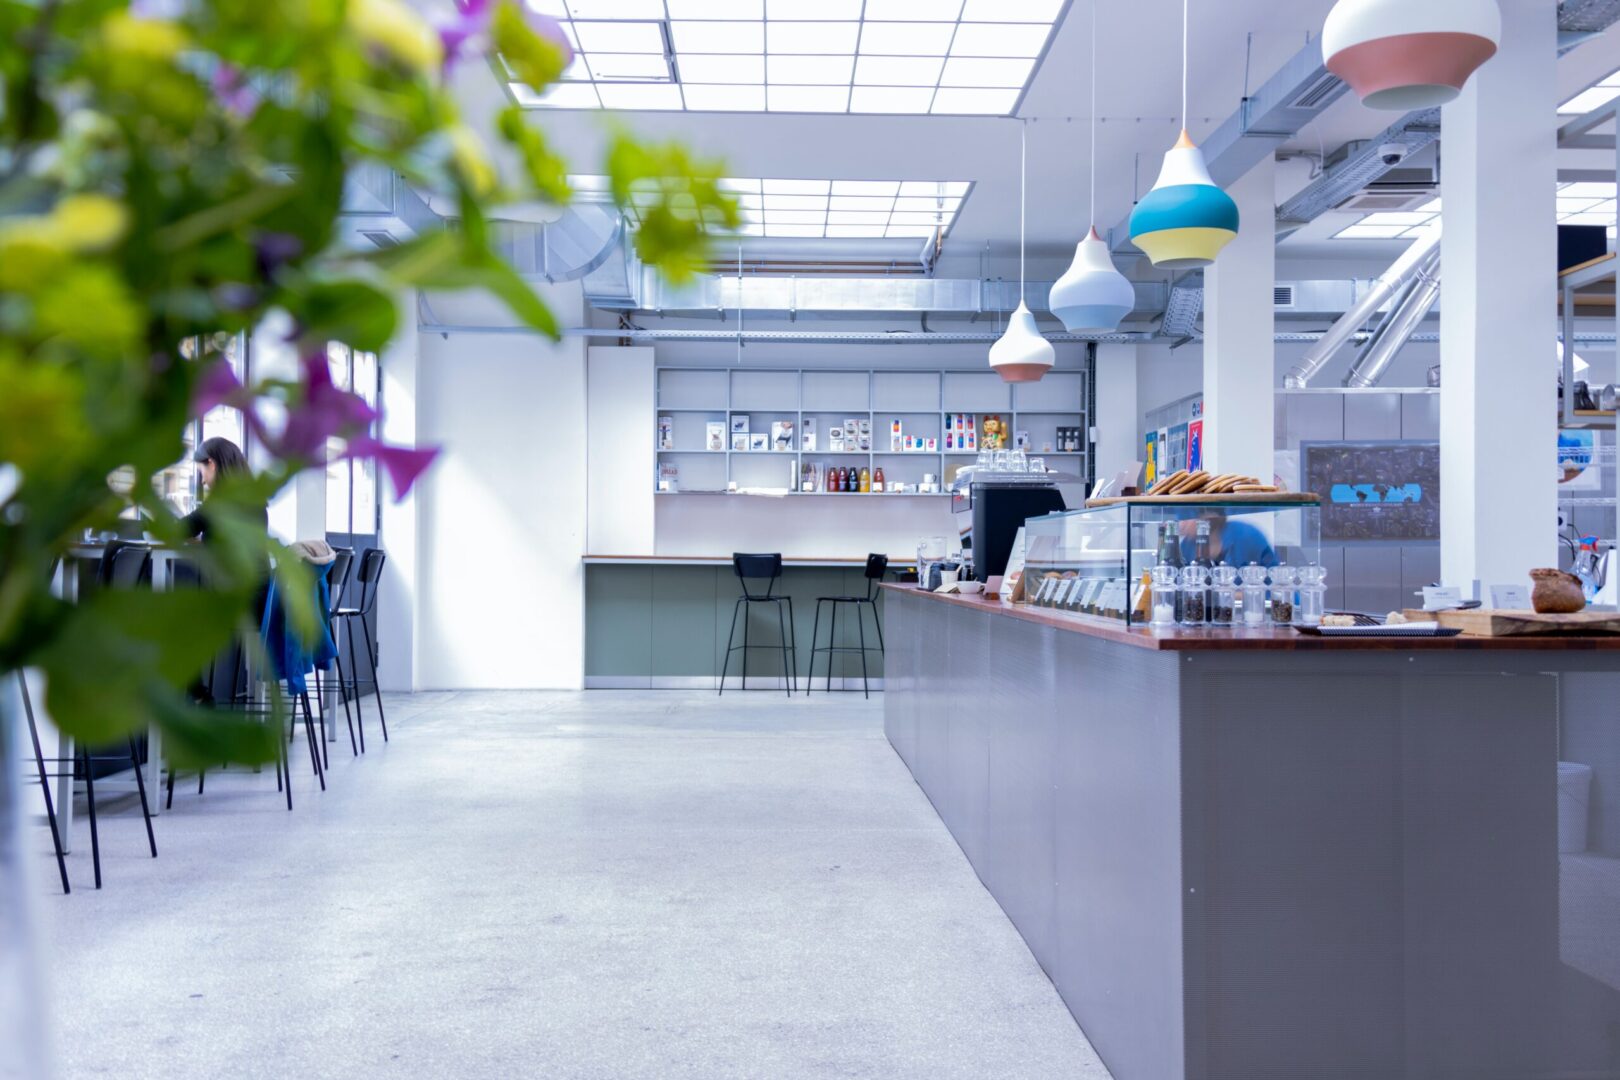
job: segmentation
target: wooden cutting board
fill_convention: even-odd
[[[1404,613],[1410,621],[1438,621],[1441,626],[1459,629],[1469,636],[1500,637],[1535,635],[1607,635],[1620,634],[1620,612],[1601,612],[1589,611],[1565,615],[1539,614],[1532,611],[1474,610],[1428,612],[1409,610]]]

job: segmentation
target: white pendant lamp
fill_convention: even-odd
[[[1241,221],[1236,203],[1212,181],[1204,157],[1185,129],[1187,110],[1187,4],[1184,0],[1183,23],[1183,87],[1182,114],[1184,127],[1177,144],[1166,154],[1160,175],[1152,190],[1138,203],[1130,218],[1131,240],[1148,255],[1155,268],[1188,269],[1211,265],[1225,245],[1236,237]]]
[[[1008,383],[1039,381],[1055,362],[1055,348],[1041,334],[1024,298],[1025,276],[1025,216],[1027,208],[1027,130],[1021,120],[1020,246],[1020,303],[1010,318],[1006,331],[989,351],[989,363],[994,370]]]
[[[1349,84],[1366,106],[1404,112],[1440,106],[1455,99],[1472,74],[1496,53],[1501,35],[1501,15],[1496,0],[1339,0],[1328,16],[1323,29],[1322,46],[1326,68]]]
[[[1091,134],[1090,230],[1088,236],[1078,244],[1073,264],[1052,288],[1049,307],[1069,332],[1115,332],[1124,318],[1135,306],[1134,288],[1113,263],[1107,247],[1096,229],[1096,135],[1097,115],[1096,92],[1096,16],[1097,0],[1093,0],[1091,16],[1092,47]]]

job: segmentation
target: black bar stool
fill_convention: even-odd
[[[773,595],[775,584],[782,574],[783,562],[781,554],[751,554],[735,553],[733,557],[734,572],[741,583],[743,592],[736,602],[724,660],[719,692],[723,694],[731,653],[744,650],[741,688],[746,690],[747,649],[780,648],[782,653],[785,685],[789,697],[796,687],[796,636],[793,632],[793,611],[791,597]],[[749,619],[746,613],[755,604],[773,604],[778,614],[780,640],[778,645],[749,645]],[[740,646],[733,643],[739,613],[743,613],[744,641]],[[759,582],[764,582],[764,592],[755,591]],[[784,603],[787,610],[785,623],[783,608]]]
[[[349,655],[349,667],[346,680],[340,673],[339,684],[343,688],[346,709],[349,698],[349,687],[353,689],[354,710],[359,729],[359,752],[365,753],[365,745],[360,686],[367,681],[373,686],[384,740],[389,741],[376,669],[378,654],[370,634],[368,620],[375,607],[380,579],[387,555],[382,549],[371,548],[362,555],[356,580],[360,588],[359,600],[354,608],[337,607],[331,614],[334,623],[341,623],[346,637]],[[358,622],[365,646],[371,678],[362,679],[354,649],[353,622]]]
[[[880,656],[885,653],[880,619],[876,609],[877,588],[886,574],[888,566],[888,555],[870,554],[867,559],[864,575],[867,582],[866,596],[819,597],[817,601],[815,619],[813,625],[810,673],[806,693],[813,687],[814,664],[817,653],[827,653],[827,674],[826,691],[831,693],[831,682],[834,653],[856,652],[861,656],[865,697],[870,698],[867,659],[868,648],[865,642],[863,612],[870,606],[878,636]],[[836,622],[839,605],[854,605],[861,642],[859,647],[836,647]],[[822,604],[831,604],[829,644],[823,647],[816,646]]]
[[[342,608],[350,582],[353,559],[353,550],[346,548],[335,548],[335,558],[327,572],[329,604],[326,614],[328,633],[332,634],[338,613]],[[341,696],[351,741],[351,754],[358,757],[353,718],[346,690]],[[336,638],[334,634],[334,665],[338,688],[346,687],[341,651],[336,648]],[[321,670],[318,666],[314,673],[317,700],[324,717],[326,703]]]
[[[50,787],[50,779],[47,773],[25,674],[20,669],[16,674],[31,741],[39,783],[42,790],[43,800],[64,895],[71,894],[71,887],[65,863],[65,856]]]

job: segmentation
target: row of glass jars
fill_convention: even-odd
[[[1176,567],[1162,563],[1151,571],[1152,625],[1277,627],[1320,625],[1325,607],[1326,569],[1315,564],[1296,570],[1286,566],[1266,568],[1254,563],[1240,570],[1229,565]]]

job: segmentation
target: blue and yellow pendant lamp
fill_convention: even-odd
[[[1137,204],[1130,218],[1131,240],[1148,255],[1154,267],[1166,269],[1192,269],[1211,265],[1225,245],[1237,236],[1240,224],[1239,211],[1234,201],[1212,181],[1203,155],[1185,129],[1187,113],[1187,0],[1183,0],[1183,129],[1176,145],[1166,154],[1160,175],[1152,190]]]
[[[1078,245],[1072,265],[1053,287],[1048,306],[1069,332],[1116,332],[1121,322],[1135,306],[1134,286],[1114,266],[1108,249],[1096,227],[1096,213],[1097,39],[1096,16],[1098,0],[1093,0],[1091,26],[1091,114],[1090,119],[1091,167],[1090,198],[1091,212],[1089,233]]]

